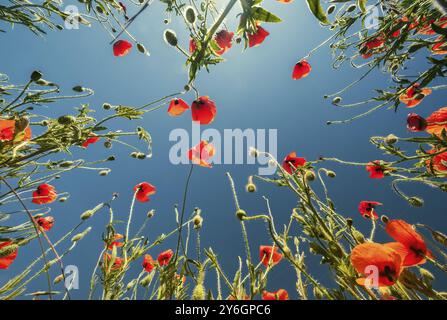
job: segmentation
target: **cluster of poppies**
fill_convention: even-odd
[[[182,115],[186,110],[191,109],[192,122],[193,121],[202,125],[206,125],[211,123],[214,121],[217,111],[216,106],[214,101],[207,96],[201,96],[192,102],[191,107],[182,99],[178,98],[172,99],[169,105],[168,110],[169,115],[176,117]]]
[[[374,285],[374,280],[371,284],[371,276],[378,276],[376,277],[378,287],[385,287],[394,285],[398,280],[400,275],[405,268],[419,265],[425,263],[427,258],[433,259],[433,257],[426,244],[422,236],[409,224],[402,220],[392,220],[386,223],[385,231],[396,241],[382,244],[371,242],[365,242],[354,247],[351,253],[350,260],[352,265],[358,273],[363,276],[357,279],[358,285],[366,285],[370,286]],[[378,273],[371,273],[373,269]],[[371,212],[372,209],[367,211]]]
[[[30,126],[28,125],[24,128],[21,134],[17,132],[17,135],[21,135],[20,136],[16,136],[16,123],[17,124],[16,120],[12,120],[0,119],[0,142],[6,142],[19,141],[19,142],[31,140],[32,136],[32,134]]]

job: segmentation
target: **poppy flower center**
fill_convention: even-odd
[[[383,270],[380,274],[382,276],[386,277],[390,282],[394,282],[397,278],[395,269],[389,266],[385,266]]]

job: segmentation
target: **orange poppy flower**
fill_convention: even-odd
[[[151,255],[147,254],[144,257],[144,259],[142,265],[146,272],[151,273],[155,267],[154,261]]]
[[[115,259],[112,266],[111,265],[111,270],[117,270],[121,268],[123,264],[124,261],[125,260],[119,257],[115,257]],[[108,268],[109,263],[111,263],[112,257],[112,255],[108,253],[105,253],[104,256],[104,263],[106,268]]]
[[[113,237],[111,242],[108,246],[107,248],[110,250],[113,250],[113,247],[121,247],[125,244],[119,240],[121,240],[125,237],[121,234],[116,233]]]
[[[374,201],[361,201],[359,205],[358,209],[361,215],[366,218],[374,219],[374,220],[378,219],[378,216],[374,210],[376,206],[378,206],[382,205],[382,203]]]
[[[135,186],[133,190],[136,192],[136,199],[141,202],[146,202],[150,201],[149,196],[154,194],[156,193],[156,189],[154,186],[147,182],[142,182]]]
[[[292,173],[297,170],[297,168],[304,166],[306,163],[306,159],[304,158],[298,157],[296,156],[296,152],[290,152],[284,159],[282,164],[282,168],[287,172],[290,174],[294,174]]]
[[[431,50],[432,54],[439,55],[443,55],[447,54],[447,42],[445,37],[440,36],[435,40],[436,42],[431,48]]]
[[[260,45],[265,39],[270,34],[265,29],[258,25],[257,28],[256,32],[252,34],[248,34],[249,43],[249,47],[254,47]]]
[[[48,216],[46,217],[40,217],[36,219],[36,223],[37,223],[39,227],[45,231],[50,231],[54,224],[54,219],[52,216]]]
[[[215,149],[213,145],[210,143],[206,141],[202,140],[199,144],[192,148],[188,151],[188,159],[194,164],[196,164],[203,167],[211,168],[212,166],[208,161],[209,159],[213,157],[215,153]]]
[[[7,255],[0,256],[0,269],[8,269],[11,264],[13,263],[16,258],[18,253],[18,249],[14,249],[11,253],[9,249]],[[8,246],[10,246],[14,243],[11,241],[4,241],[0,242],[0,249],[7,250]]]
[[[202,125],[209,124],[213,122],[217,111],[214,101],[207,96],[202,96],[195,100],[192,104],[191,108],[192,114],[192,121],[198,122]]]
[[[219,55],[221,55],[228,51],[232,46],[232,39],[234,35],[234,33],[233,32],[229,32],[226,30],[222,30],[217,33],[216,32],[215,40],[218,45],[221,49],[215,53]]]
[[[113,52],[114,56],[119,57],[121,57],[127,55],[130,51],[132,47],[132,44],[129,42],[125,40],[119,40],[113,44]]]
[[[267,267],[271,261],[272,266],[273,266],[279,263],[283,257],[281,253],[279,252],[277,247],[270,246],[266,246],[262,245],[259,250],[260,252],[260,259],[263,265]]]
[[[386,231],[397,243],[386,244],[398,252],[404,257],[403,265],[408,267],[425,263],[427,256],[432,257],[431,252],[428,250],[424,240],[421,235],[414,230],[410,224],[402,220],[391,220],[385,227]]]
[[[385,169],[383,165],[383,161],[379,160],[374,160],[376,161],[369,162],[366,166],[366,171],[368,171],[370,175],[370,178],[375,179],[379,179],[384,178],[386,169]]]
[[[292,79],[296,80],[301,79],[308,76],[312,69],[311,65],[305,60],[302,60],[295,64],[292,75]]]
[[[12,141],[14,138],[15,129],[16,121],[14,120],[6,120],[0,119],[0,141]],[[27,141],[31,139],[32,135],[31,128],[27,126],[24,131],[24,135],[17,139],[20,141]]]
[[[407,127],[409,131],[416,132],[424,131],[427,127],[427,123],[426,119],[415,113],[409,113],[407,117]]]
[[[289,300],[289,296],[287,291],[283,289],[280,289],[274,292],[263,291],[262,296],[262,300]]]
[[[426,131],[431,134],[435,135],[440,136],[443,130],[447,130],[447,107],[444,107],[434,112],[428,117],[426,118],[427,124]]]
[[[46,204],[51,203],[56,200],[57,196],[55,189],[52,185],[46,184],[42,184],[37,187],[36,191],[34,191],[32,195],[33,197],[32,202],[36,204]]]
[[[197,48],[196,42],[194,38],[193,40],[192,37],[189,42],[189,51],[191,54],[195,52]]]
[[[168,265],[169,262],[174,254],[173,250],[169,249],[165,251],[160,253],[157,258],[157,260],[160,266],[164,266]]]
[[[439,175],[442,176],[447,176],[447,148],[445,151],[430,158],[430,159],[426,160],[426,163],[427,171],[433,174]],[[433,149],[427,152],[431,154],[437,152],[435,151],[437,150]]]
[[[174,116],[178,116],[182,114],[187,110],[189,109],[189,106],[183,99],[177,98],[173,99],[172,99],[169,105],[168,110],[169,115]]]
[[[101,139],[94,134],[91,134],[90,137],[89,137],[82,143],[82,147],[85,148],[86,148],[91,144],[93,144],[100,140]]]
[[[373,39],[363,44],[360,50],[364,59],[368,59],[369,58],[373,55],[374,51],[376,51],[384,45],[385,41],[383,38],[379,37],[374,39]]]
[[[393,285],[399,277],[402,271],[402,259],[398,252],[384,245],[376,243],[366,242],[354,247],[351,253],[350,260],[352,265],[357,272],[365,276],[371,276],[370,271],[372,266],[377,268],[378,274],[378,286],[380,287]],[[365,285],[367,278],[363,277],[356,280],[359,285]]]
[[[408,108],[411,108],[416,106],[419,105],[424,98],[432,93],[432,90],[429,88],[425,88],[419,89],[420,85],[419,83],[415,83],[407,89],[404,93],[400,95],[399,99],[402,103],[406,104]]]

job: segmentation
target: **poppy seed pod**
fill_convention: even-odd
[[[241,209],[240,209],[236,211],[236,215],[238,219],[242,221],[247,215],[245,211]]]
[[[104,142],[104,146],[105,148],[110,149],[112,146],[112,142],[107,140],[107,141]]]
[[[349,6],[346,11],[348,12],[352,12],[357,8],[356,4],[353,4]]]
[[[79,233],[72,237],[71,241],[73,242],[77,242],[83,239],[87,234],[88,233],[90,232],[92,228],[90,227],[87,228],[87,229],[80,233]]]
[[[83,212],[80,217],[82,221],[83,220],[86,220],[90,218],[92,215],[93,217],[94,211],[92,210],[88,210],[84,212]]]
[[[203,218],[198,214],[196,214],[193,219],[194,227],[196,229],[200,229],[202,226],[203,222]]]
[[[424,203],[423,199],[416,197],[411,197],[406,200],[410,203],[409,204],[415,207],[421,207],[425,204]]]
[[[30,78],[31,80],[31,81],[35,82],[41,79],[42,77],[42,73],[39,71],[33,71]]]
[[[196,20],[196,13],[193,7],[189,6],[188,6],[185,11],[185,17],[189,24],[194,24]]]
[[[252,183],[248,183],[246,186],[246,191],[251,193],[256,192],[256,185]]]
[[[110,161],[115,161],[116,159],[117,158],[113,155],[110,156],[105,160]]]
[[[164,38],[166,42],[170,45],[174,47],[178,45],[178,40],[176,34],[173,30],[170,29],[166,29],[164,32]]]
[[[381,221],[385,224],[387,224],[389,221],[389,219],[386,215],[382,215],[381,217]]]
[[[137,49],[140,53],[144,54],[149,55],[149,53],[143,44],[139,43],[137,43]]]
[[[156,210],[152,209],[148,211],[147,214],[147,218],[151,218],[155,215],[155,211]]]
[[[352,233],[353,236],[355,240],[359,243],[364,243],[365,241],[365,239],[362,233],[357,230],[353,230]]]

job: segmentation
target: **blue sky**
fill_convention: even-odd
[[[280,159],[292,150],[312,161],[322,155],[362,162],[383,158],[380,151],[368,143],[370,136],[393,133],[399,136],[409,136],[404,124],[408,110],[401,108],[397,112],[382,110],[348,125],[326,126],[326,120],[343,119],[355,115],[358,110],[340,110],[324,99],[324,95],[338,90],[361,75],[361,71],[346,66],[340,70],[332,70],[329,48],[323,47],[308,60],[314,66],[311,75],[300,81],[292,81],[291,76],[293,64],[330,34],[315,21],[302,0],[287,5],[267,0],[265,6],[283,19],[283,23],[263,25],[271,34],[261,46],[243,51],[242,45],[236,45],[224,56],[227,61],[211,68],[211,73],[201,72],[196,82],[200,94],[210,96],[216,103],[218,110],[216,120],[209,127],[222,131],[226,129],[278,129],[278,155]],[[182,89],[187,81],[187,72],[182,55],[167,45],[161,37],[166,26],[163,22],[162,5],[158,2],[138,18],[130,30],[151,52],[150,58],[134,50],[124,58],[113,57],[108,35],[98,25],[49,33],[43,39],[18,26],[12,31],[1,35],[0,71],[9,75],[13,83],[24,83],[34,69],[42,70],[45,79],[57,82],[66,93],[77,84],[95,89],[95,95],[87,100],[98,118],[107,114],[101,108],[103,102],[138,106]],[[144,126],[153,136],[153,158],[141,161],[130,159],[130,150],[116,144],[108,151],[99,142],[86,150],[72,149],[73,157],[90,159],[103,158],[111,154],[117,155],[117,161],[111,163],[112,173],[105,178],[91,172],[71,172],[55,183],[58,190],[70,192],[70,200],[64,204],[57,203],[52,206],[56,224],[48,235],[55,240],[78,222],[80,213],[109,198],[114,191],[120,194],[114,205],[114,211],[121,221],[126,219],[134,185],[142,181],[148,181],[157,186],[157,193],[148,204],[137,204],[133,230],[137,229],[149,209],[156,209],[156,215],[149,223],[145,233],[152,241],[162,232],[168,232],[175,227],[173,204],[181,202],[184,185],[189,166],[170,164],[168,156],[172,143],[168,139],[170,131],[177,128],[192,129],[189,113],[179,118],[170,118],[163,108],[136,122],[119,120],[110,125],[115,128],[132,129],[139,125]],[[242,207],[249,213],[259,213],[267,211],[262,196],[268,197],[277,223],[281,225],[286,222],[297,200],[288,190],[257,182],[258,192],[250,195],[244,192],[247,176],[257,172],[257,165],[216,165],[213,169],[195,168],[185,212],[190,213],[197,206],[203,210],[202,246],[213,248],[228,273],[232,275],[238,266],[237,255],[244,255],[242,238],[225,172],[231,172],[235,180]],[[337,176],[328,186],[339,213],[353,218],[360,229],[367,231],[370,224],[359,216],[357,209],[359,200],[373,200],[385,203],[380,212],[392,217],[430,224],[443,231],[447,224],[442,212],[446,209],[441,200],[446,198],[440,191],[417,185],[404,186],[405,193],[421,195],[427,204],[422,208],[413,208],[392,192],[389,179],[371,180],[363,168],[346,167],[327,163],[328,167],[337,171]],[[80,289],[71,294],[75,298],[85,297],[91,271],[102,248],[101,235],[107,222],[107,215],[103,212],[92,220],[93,230],[65,262],[80,267]],[[272,291],[285,287],[294,298],[294,272],[287,263],[281,263],[272,271],[268,287]],[[356,87],[344,98],[352,102],[371,96],[373,88],[382,88],[390,81],[378,71]],[[38,252],[35,244],[23,249],[9,271],[0,273],[0,283],[24,268]],[[247,223],[253,253],[257,252],[259,245],[270,243],[263,222]],[[72,101],[43,107],[42,112],[54,116],[71,113],[80,102]],[[416,111],[424,115],[445,105],[438,92],[424,100]],[[331,276],[315,257],[309,255],[308,260],[313,273],[326,284]],[[189,39],[180,21],[176,18],[168,27],[176,31],[185,49]],[[225,24],[235,30],[238,10],[233,10]],[[175,246],[169,240],[151,253],[154,257],[164,249]],[[44,277],[30,286],[29,290],[44,289]],[[389,240],[382,230],[378,232],[378,240]],[[183,98],[190,103],[194,98],[192,92]],[[445,284],[445,279],[440,278],[438,284]]]

